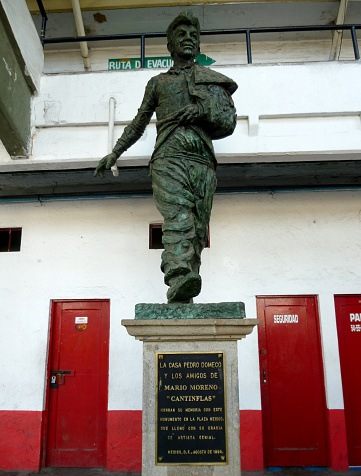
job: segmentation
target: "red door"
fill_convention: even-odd
[[[50,354],[48,424],[46,460],[47,466],[68,467],[105,467],[106,449],[106,435],[108,380],[109,326],[109,302],[101,301],[64,301],[53,303],[52,325]]]
[[[336,316],[339,346],[341,370],[344,400],[349,466],[361,466],[361,460],[361,364],[361,295],[355,295],[351,296],[335,296]]]
[[[316,297],[257,297],[257,310],[260,323],[258,330],[259,339],[262,410],[265,466],[327,466],[326,447],[324,386],[317,311],[316,310]]]

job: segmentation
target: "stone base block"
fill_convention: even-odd
[[[216,342],[144,342],[143,350],[143,433],[142,476],[241,476],[240,456],[239,413],[238,382],[237,341],[218,341]],[[228,461],[228,465],[170,465],[164,466],[156,464],[156,394],[155,390],[156,382],[156,352],[224,352],[226,401]]]
[[[245,318],[243,303],[219,303],[217,304],[137,304],[136,309],[136,319],[122,321],[129,334],[143,341],[143,395],[142,476],[241,476],[240,455],[238,369],[237,341],[251,333],[258,320]],[[183,459],[179,458],[176,464],[164,463],[159,456],[157,462],[156,436],[158,425],[156,409],[157,405],[157,370],[158,366],[157,355],[168,353],[184,354],[201,353],[213,353],[222,354],[224,382],[223,415],[225,415],[226,439],[226,464],[209,462],[206,457],[195,464],[184,459],[185,464],[179,464]],[[208,388],[201,388],[201,395],[195,398],[212,398]],[[176,383],[172,373],[166,379],[172,386],[171,390],[177,392]],[[205,420],[204,435],[211,435],[216,429],[209,429],[206,417]],[[193,398],[191,393],[187,393],[189,385],[184,391],[186,398]],[[164,398],[175,398],[178,393],[171,393]],[[167,444],[163,444],[164,455],[168,454]],[[197,430],[199,439],[202,429],[199,423]],[[189,420],[182,418],[181,421],[185,426]],[[179,441],[179,451],[182,451],[182,441]],[[197,384],[201,385],[206,382],[200,380]],[[216,412],[215,407],[207,411]],[[186,428],[188,435],[192,429]],[[177,432],[173,436],[178,439]],[[219,454],[218,450],[212,454]],[[162,441],[167,441],[167,437]]]

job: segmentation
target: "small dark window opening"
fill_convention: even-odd
[[[164,246],[162,242],[162,224],[150,224],[149,227],[149,249],[164,249]],[[209,225],[208,228],[208,237],[206,247],[209,248],[210,246],[210,234]]]
[[[9,228],[7,229],[0,229],[0,252],[15,252],[20,251],[21,246],[21,242],[22,228]]]
[[[164,249],[164,246],[162,242],[162,224],[150,224],[149,227],[149,249]]]

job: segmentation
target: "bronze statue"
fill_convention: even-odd
[[[201,278],[199,274],[201,252],[207,244],[208,226],[216,184],[216,159],[211,139],[220,139],[233,133],[236,123],[236,113],[231,96],[237,88],[237,84],[228,77],[199,65],[195,60],[199,53],[200,37],[200,25],[198,19],[190,12],[184,12],[176,17],[167,29],[168,48],[174,61],[174,66],[169,70],[154,77],[147,84],[143,100],[136,116],[117,142],[112,153],[101,159],[94,175],[104,176],[104,170],[109,169],[115,164],[119,156],[140,138],[155,111],[157,119],[157,138],[150,165],[154,200],[158,209],[164,218],[163,231],[163,250],[161,268],[164,273],[164,281],[169,287],[167,294],[168,302],[189,302],[201,291]]]

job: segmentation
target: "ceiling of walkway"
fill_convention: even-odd
[[[101,35],[155,32],[164,32],[172,19],[180,12],[186,8],[192,11],[199,18],[202,30],[232,28],[311,25],[326,25],[336,23],[338,13],[343,1],[274,1],[270,0],[262,2],[241,0],[234,2],[207,0],[202,1],[188,0],[169,1],[163,0],[80,0],[86,35]],[[46,38],[77,36],[71,0],[43,0],[43,4],[48,15]],[[361,23],[361,0],[350,0],[347,5],[344,23]],[[41,24],[41,17],[36,0],[27,0],[28,7],[33,16],[36,27],[40,34]],[[47,45],[47,48],[59,49],[72,48],[71,44]],[[268,38],[275,40],[285,38],[285,34],[281,33]],[[321,34],[302,34],[303,38]],[[258,35],[253,40],[266,39]],[[106,45],[97,43],[98,47]],[[296,39],[301,37],[299,33]]]

